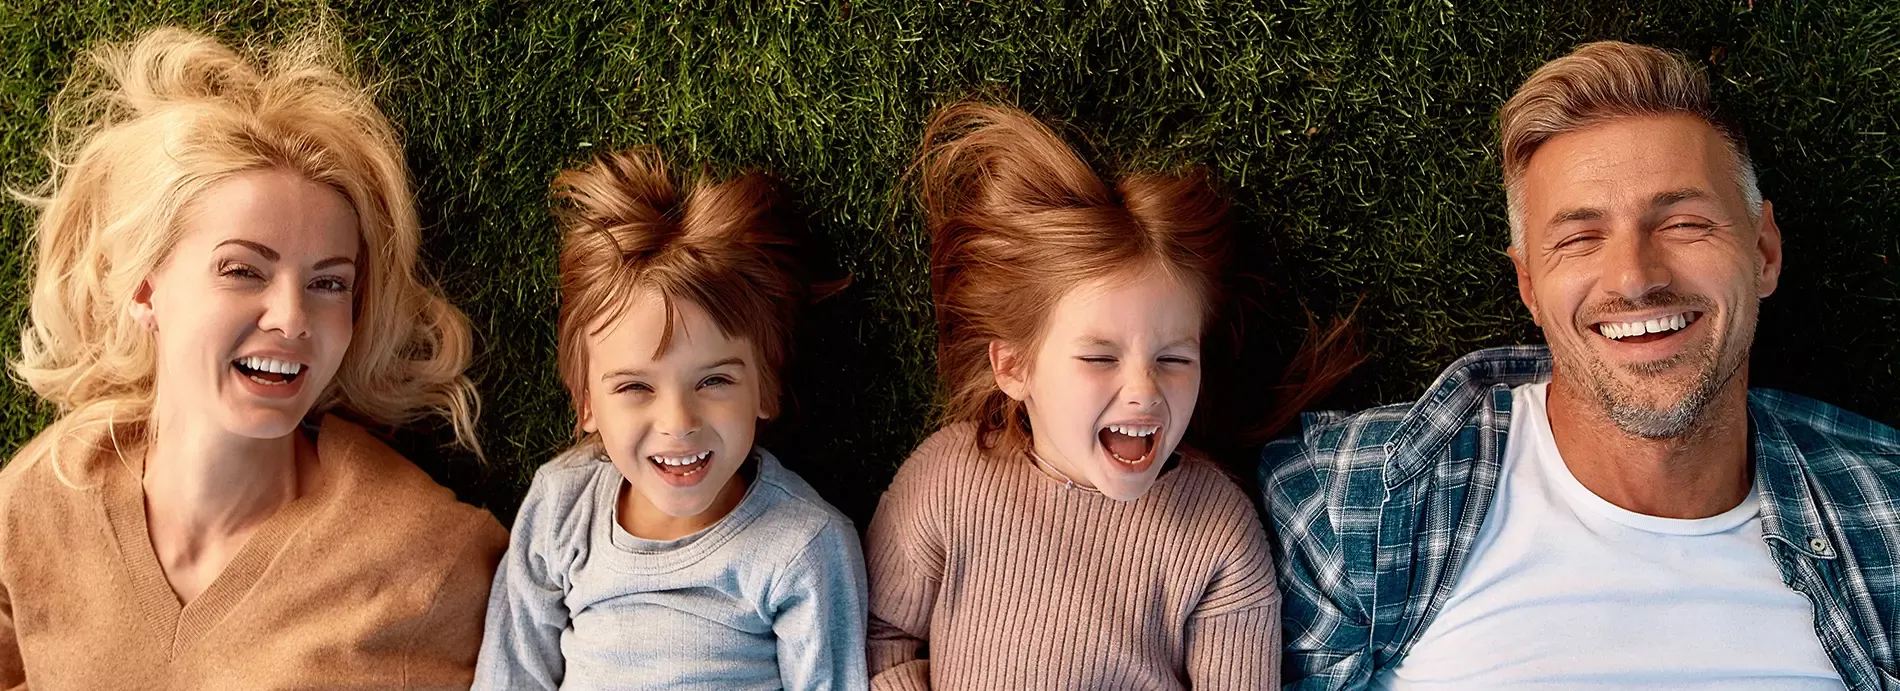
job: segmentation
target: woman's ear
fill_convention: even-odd
[[[1017,348],[997,340],[992,340],[989,345],[989,359],[998,388],[1011,398],[1018,401],[1024,401],[1028,393],[1025,373],[1020,353]]]
[[[141,281],[135,292],[132,301],[127,307],[127,312],[131,318],[149,332],[157,332],[157,327],[155,313],[152,303],[152,289],[149,279]]]

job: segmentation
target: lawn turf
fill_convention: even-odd
[[[1766,302],[1755,352],[1754,382],[1823,398],[1890,424],[1900,423],[1900,232],[1900,7],[1884,0],[1709,2],[1480,3],[1325,0],[1262,2],[522,2],[170,2],[161,7],[99,0],[7,0],[0,4],[0,183],[24,189],[42,180],[46,106],[75,56],[94,40],[126,38],[161,22],[208,29],[230,40],[265,40],[327,14],[365,72],[383,84],[380,100],[402,131],[426,224],[425,266],[475,321],[481,350],[472,372],[485,399],[480,431],[491,463],[437,450],[442,430],[406,431],[395,442],[441,481],[509,520],[534,468],[567,443],[572,420],[552,366],[556,235],[547,208],[551,175],[606,149],[652,142],[683,167],[759,167],[781,175],[809,219],[826,269],[854,277],[848,291],[811,309],[799,335],[787,416],[766,432],[767,444],[861,524],[904,454],[932,428],[936,392],[924,229],[898,183],[932,107],[966,93],[992,93],[1053,119],[1102,166],[1147,170],[1197,162],[1212,167],[1237,204],[1241,345],[1209,364],[1207,398],[1228,424],[1264,415],[1281,361],[1305,328],[1301,304],[1326,319],[1354,306],[1369,362],[1323,403],[1353,408],[1410,398],[1455,356],[1485,346],[1540,340],[1514,292],[1494,140],[1494,109],[1534,67],[1583,41],[1613,37],[1679,49],[1710,69],[1719,96],[1744,123],[1789,253],[1780,291]],[[17,357],[31,212],[10,202],[0,210],[0,356]],[[23,386],[0,381],[0,456],[11,453],[48,418]],[[1207,442],[1243,473],[1248,459],[1214,432]]]

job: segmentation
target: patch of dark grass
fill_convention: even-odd
[[[1494,143],[1494,109],[1536,65],[1586,40],[1619,37],[1678,49],[1708,66],[1723,100],[1748,127],[1765,189],[1787,238],[1788,266],[1779,293],[1765,303],[1753,381],[1831,400],[1889,423],[1900,423],[1894,361],[1900,356],[1900,196],[1900,10],[1875,0],[1822,3],[1720,2],[1470,3],[1340,0],[1169,3],[555,2],[480,0],[472,2],[330,2],[329,11],[403,132],[427,226],[426,266],[474,320],[482,349],[473,373],[485,397],[481,433],[492,465],[483,470],[466,454],[437,452],[442,430],[404,432],[397,444],[464,497],[510,517],[533,469],[566,444],[572,420],[552,366],[556,236],[546,186],[554,173],[612,148],[652,142],[683,166],[725,172],[749,165],[779,174],[806,213],[825,268],[854,277],[850,289],[808,312],[789,379],[787,415],[768,430],[766,442],[848,514],[866,520],[894,468],[930,428],[936,395],[924,228],[897,188],[927,114],[937,105],[970,92],[1011,95],[1030,111],[1056,119],[1104,165],[1139,169],[1207,164],[1237,201],[1244,339],[1209,366],[1210,417],[1236,426],[1272,407],[1270,388],[1306,324],[1302,304],[1326,318],[1355,305],[1370,360],[1324,404],[1352,408],[1412,397],[1448,361],[1475,348],[1540,338],[1515,298]],[[179,2],[160,6],[18,0],[0,6],[0,140],[7,185],[28,187],[43,177],[44,109],[75,55],[91,42],[171,21],[242,39],[292,29],[319,12],[316,2]],[[14,203],[0,209],[0,355],[16,357],[31,212]],[[13,382],[0,385],[0,454],[22,444],[50,413]]]

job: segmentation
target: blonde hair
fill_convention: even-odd
[[[640,147],[600,156],[588,167],[560,172],[553,184],[563,236],[559,273],[561,300],[557,330],[557,360],[561,377],[578,414],[586,394],[586,337],[602,320],[616,317],[638,290],[656,290],[666,311],[666,331],[660,336],[657,357],[669,347],[676,300],[685,299],[703,309],[726,337],[747,339],[760,353],[761,407],[768,417],[778,414],[781,372],[790,355],[793,322],[810,294],[792,252],[797,243],[790,232],[797,226],[775,182],[762,172],[747,172],[725,181],[702,179],[689,185],[673,178],[656,149]]]
[[[37,209],[28,318],[21,335],[21,357],[10,365],[18,378],[57,409],[58,417],[15,459],[37,460],[72,442],[100,444],[117,425],[145,426],[154,412],[155,343],[126,310],[140,284],[162,265],[184,231],[180,215],[209,188],[249,170],[284,169],[333,188],[347,199],[359,220],[363,264],[357,285],[353,337],[339,370],[314,410],[335,410],[368,423],[398,425],[432,414],[448,419],[460,444],[480,454],[474,431],[479,398],[464,372],[473,347],[466,317],[416,275],[420,225],[403,156],[393,128],[349,69],[337,36],[319,25],[292,42],[245,57],[207,36],[175,28],[156,28],[129,42],[99,45],[87,54],[51,106],[50,175],[34,194],[15,193]]]
[[[1499,110],[1499,124],[1505,185],[1513,247],[1522,248],[1524,227],[1522,179],[1532,155],[1543,143],[1556,136],[1624,117],[1684,113],[1701,119],[1716,130],[1735,159],[1735,181],[1742,192],[1751,218],[1760,218],[1762,199],[1746,141],[1738,127],[1720,115],[1712,100],[1707,75],[1681,56],[1651,47],[1613,41],[1589,42],[1537,69]]]

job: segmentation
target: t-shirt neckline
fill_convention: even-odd
[[[1579,481],[1563,459],[1555,443],[1548,416],[1547,397],[1548,381],[1518,386],[1514,400],[1514,415],[1524,415],[1536,447],[1531,455],[1567,501],[1577,508],[1634,529],[1656,534],[1690,536],[1711,535],[1730,531],[1759,516],[1761,509],[1758,476],[1740,503],[1723,513],[1699,519],[1679,519],[1655,516],[1628,510],[1599,496]]]

